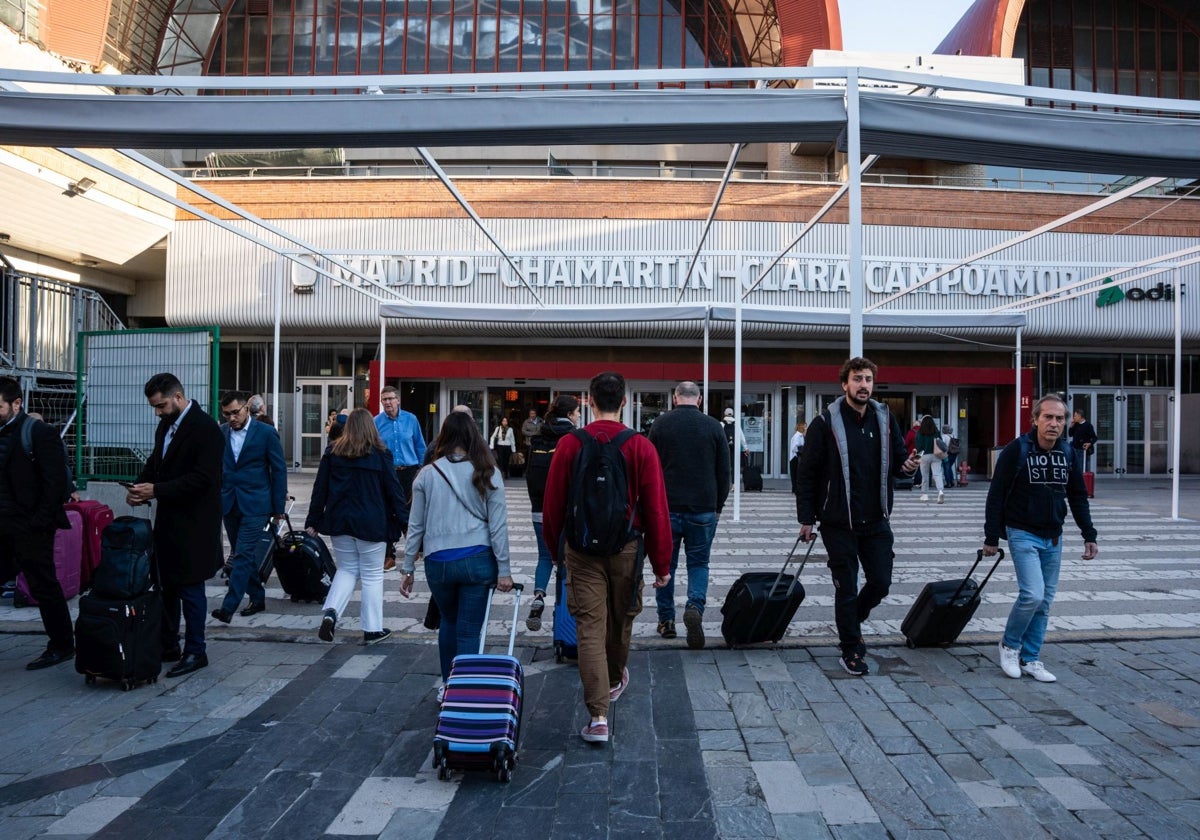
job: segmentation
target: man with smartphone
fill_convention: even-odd
[[[148,403],[160,419],[152,452],[133,486],[128,488],[126,502],[132,505],[158,501],[154,524],[155,572],[163,593],[162,645],[164,662],[177,662],[165,675],[177,678],[208,666],[204,634],[208,611],[204,584],[222,565],[221,524],[221,490],[224,438],[215,420],[207,414],[196,401],[188,399],[178,378],[168,372],[152,376],[143,389]],[[181,620],[186,624],[183,649],[178,645]]]

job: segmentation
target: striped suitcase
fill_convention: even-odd
[[[522,584],[515,584],[516,597],[507,655],[484,654],[491,598],[485,611],[479,654],[463,654],[454,658],[446,685],[435,732],[433,765],[441,780],[448,780],[452,770],[481,770],[494,772],[500,782],[508,783],[516,764],[522,713],[523,667],[513,655]]]

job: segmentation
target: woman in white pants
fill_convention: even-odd
[[[322,533],[330,536],[338,568],[323,607],[324,612],[318,635],[324,641],[333,641],[337,621],[342,617],[357,583],[361,583],[360,619],[365,644],[374,644],[387,638],[391,631],[383,627],[383,583],[384,561],[387,542],[399,539],[406,517],[403,493],[393,467],[392,455],[380,438],[371,415],[366,409],[356,408],[348,416],[342,436],[329,446],[321,460],[305,525],[307,533],[314,537]]]
[[[920,453],[920,475],[919,488],[921,492],[920,501],[929,501],[927,491],[931,482],[937,488],[937,504],[944,503],[944,478],[941,460],[935,455],[935,447],[940,449],[941,441],[937,425],[931,415],[925,415],[922,419],[915,438],[914,448]]]

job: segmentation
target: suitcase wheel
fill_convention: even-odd
[[[565,659],[564,645],[560,642],[554,642],[554,650],[555,662],[558,664],[562,664]]]
[[[90,674],[85,676],[85,685],[94,685],[96,682],[96,677]]]
[[[133,689],[134,685],[133,681],[129,680],[122,680],[120,684],[122,691],[127,692]]]
[[[444,781],[449,781],[451,777],[451,772],[446,759],[442,758],[437,765],[437,779]]]
[[[905,641],[905,645],[910,649],[914,649],[917,647],[915,641],[906,637]]]
[[[511,769],[506,766],[500,768],[497,772],[497,780],[501,783],[506,784],[510,782],[512,777]]]

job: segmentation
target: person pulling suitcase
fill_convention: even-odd
[[[917,454],[906,455],[901,428],[887,406],[871,399],[877,366],[867,358],[849,358],[842,367],[840,379],[844,394],[810,423],[797,474],[796,497],[800,537],[805,542],[815,539],[814,526],[819,520],[835,589],[835,616],[841,650],[840,664],[850,674],[863,677],[869,672],[860,625],[888,593],[891,581],[894,539],[889,520],[893,502],[893,478],[911,476],[920,464]],[[858,585],[860,564],[866,581],[860,592]]]

